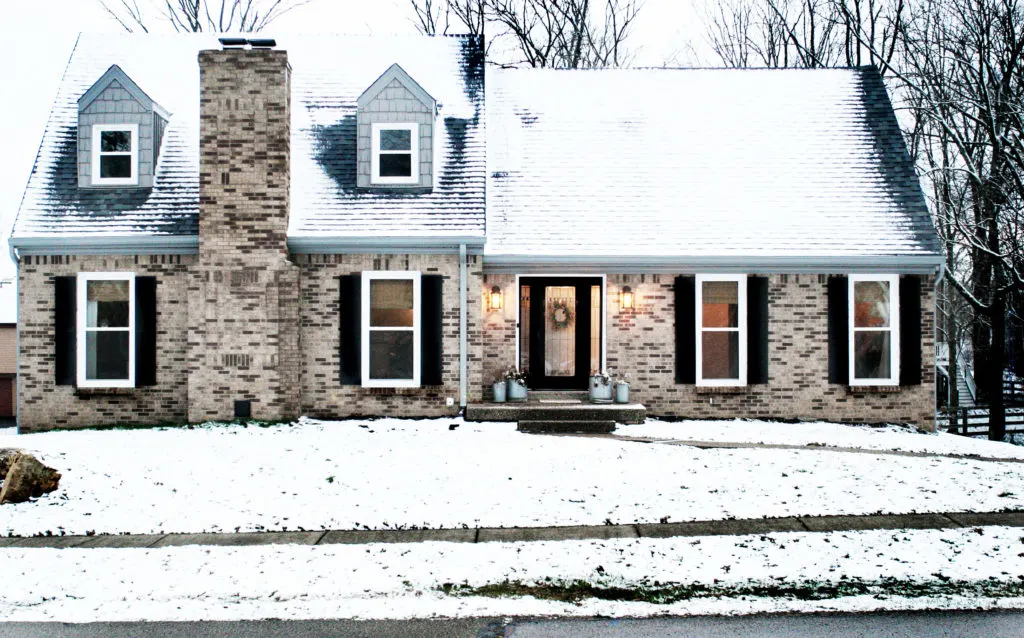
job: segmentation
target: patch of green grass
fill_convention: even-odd
[[[496,598],[509,597],[526,597],[578,604],[587,599],[665,604],[688,600],[727,597],[779,598],[792,600],[813,601],[834,599],[852,596],[869,595],[878,597],[899,596],[912,598],[960,595],[989,598],[1024,597],[1024,581],[1003,581],[992,579],[984,581],[957,581],[940,579],[933,581],[917,582],[888,578],[875,581],[847,580],[826,583],[813,581],[793,582],[782,580],[767,583],[755,582],[745,584],[721,585],[666,583],[639,583],[634,586],[611,586],[579,580],[569,582],[555,581],[539,583],[525,583],[521,581],[506,581],[478,586],[447,583],[436,589],[448,595],[460,597],[481,596]]]

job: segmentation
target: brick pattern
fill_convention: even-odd
[[[296,255],[301,271],[301,318],[299,323],[301,339],[301,413],[321,418],[371,415],[419,417],[450,415],[458,412],[459,382],[459,261],[457,255],[407,255],[358,254],[354,255]],[[444,278],[442,287],[443,305],[443,385],[411,389],[370,389],[355,385],[339,385],[340,361],[340,310],[339,277],[368,270],[419,271],[423,274],[441,274]],[[480,335],[480,301],[472,292],[480,290],[479,258],[470,256],[468,323],[470,335]],[[479,342],[471,337],[468,362],[470,379],[480,379]],[[469,401],[479,401],[481,397],[478,382],[469,385]],[[446,406],[446,398],[454,399],[454,406]]]
[[[16,327],[13,325],[0,325],[0,374],[12,374],[16,373],[17,361],[17,348]]]
[[[181,423],[187,419],[187,380],[186,357],[188,334],[188,288],[197,257],[181,255],[90,256],[23,257],[19,264],[19,303],[20,349],[18,390],[21,408],[19,425],[23,433],[57,428],[73,428],[109,424],[155,424],[169,422]],[[78,392],[73,386],[55,385],[54,354],[54,313],[55,293],[54,276],[75,276],[79,271],[129,271],[141,276],[155,276],[157,280],[157,385],[106,394],[101,392]]]
[[[631,399],[644,404],[653,416],[696,418],[764,418],[878,423],[889,422],[913,423],[926,430],[934,430],[934,279],[925,277],[922,282],[922,385],[864,391],[828,383],[827,277],[815,275],[771,275],[769,282],[769,384],[738,388],[706,388],[675,384],[674,275],[609,275],[607,282],[607,369],[630,375]],[[484,360],[485,378],[515,361],[515,318],[507,314],[487,318],[484,324]],[[622,285],[628,285],[636,292],[636,309],[622,311],[615,301]],[[500,280],[507,300],[515,281],[513,277],[488,275],[484,290]]]
[[[299,269],[287,257],[286,236],[288,223],[290,176],[290,72],[285,51],[232,49],[199,53],[201,85],[199,260],[189,283],[188,414],[189,421],[234,418],[234,401],[250,399],[253,419],[288,419],[298,415],[299,400],[298,365]]]

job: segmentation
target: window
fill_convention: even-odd
[[[419,272],[399,271],[363,271],[361,288],[362,302],[362,383],[364,387],[420,387],[420,360],[420,311],[421,277]]]
[[[746,386],[747,355],[746,314],[746,275],[702,275],[696,277],[696,323],[698,327],[696,345],[696,380],[698,385],[715,386]]]
[[[849,304],[850,337],[849,375],[851,385],[897,385],[899,381],[899,335],[898,318],[899,280],[897,276],[853,275],[849,279]]]
[[[390,124],[376,123],[372,125],[371,156],[371,179],[374,184],[419,184],[419,124]]]
[[[77,386],[82,387],[135,387],[135,273],[78,273],[77,289]]]
[[[138,183],[138,126],[133,124],[121,124],[119,125],[94,125],[92,144],[92,183],[98,185],[133,185]]]

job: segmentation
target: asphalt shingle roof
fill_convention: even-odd
[[[446,236],[483,239],[485,170],[482,51],[475,39],[447,37],[320,36],[278,40],[278,48],[287,50],[292,68],[292,193],[289,236]],[[197,57],[199,50],[221,48],[214,35],[158,36],[81,35],[65,71],[14,229],[14,238],[47,237],[194,235],[198,232],[199,177],[198,148],[199,71]],[[436,132],[439,167],[431,193],[416,193],[361,190],[355,189],[355,100],[383,72],[396,61],[440,103]],[[76,182],[77,100],[113,64],[119,65],[140,88],[171,113],[152,189],[79,189]]]
[[[583,256],[797,256],[938,255],[939,246],[923,196],[880,77],[872,67],[840,70],[607,70],[601,71],[493,70],[487,76],[488,146],[488,238],[484,258]]]

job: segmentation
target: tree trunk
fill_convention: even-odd
[[[1005,413],[1005,406],[1003,388],[1003,372],[1006,360],[1005,341],[1006,320],[1005,307],[1005,296],[999,293],[994,300],[991,312],[992,341],[987,374],[989,405],[989,440],[1002,441],[1006,434]]]

